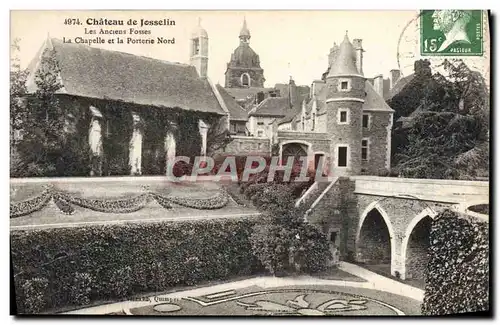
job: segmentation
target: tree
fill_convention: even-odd
[[[13,146],[15,141],[13,135],[22,130],[22,123],[25,118],[26,112],[26,106],[24,100],[27,93],[26,82],[28,74],[26,70],[21,68],[18,54],[20,50],[19,43],[20,39],[15,39],[11,47],[10,77],[10,114],[11,136],[11,146]]]
[[[62,86],[58,80],[59,69],[55,57],[54,50],[46,49],[43,53],[39,68],[35,74],[34,78],[37,89],[32,96],[27,96],[26,106],[22,118],[22,127],[23,139],[18,145],[22,168],[24,172],[22,176],[56,176],[57,172],[56,167],[58,158],[63,150],[64,134],[64,115],[59,103],[59,100],[55,94]]]
[[[278,275],[290,272],[316,272],[324,269],[330,253],[326,237],[315,227],[303,221],[305,211],[303,207],[295,208],[291,189],[286,184],[257,184],[262,187],[262,191],[257,192],[252,198],[254,204],[264,215],[265,221],[254,226],[252,235],[250,238],[253,251],[262,264],[271,274]]]
[[[11,98],[21,98],[22,105],[11,104],[11,123],[22,132],[22,140],[17,143],[15,149],[18,159],[15,168],[11,176],[16,177],[45,176],[81,176],[89,174],[90,166],[90,150],[86,137],[82,137],[81,130],[74,132],[68,130],[68,112],[60,102],[58,91],[63,87],[59,79],[60,71],[56,57],[55,49],[46,48],[42,54],[40,63],[34,75],[34,82],[36,86],[34,93],[28,94],[26,90],[26,78],[14,78],[14,87],[11,83]],[[80,118],[85,112],[73,112],[79,126],[88,129],[88,124],[84,118]]]
[[[20,157],[17,149],[17,145],[23,126],[23,122],[26,116],[26,104],[24,99],[27,93],[26,82],[28,74],[26,70],[21,69],[20,62],[18,55],[20,49],[19,44],[20,39],[15,39],[11,46],[10,77],[10,159],[10,174],[15,175],[19,173]]]
[[[437,72],[423,82],[412,84],[403,90],[399,100],[394,100],[390,103],[397,112],[404,103],[400,99],[405,98],[412,94],[418,94],[412,101],[414,106],[418,102],[418,109],[410,116],[411,126],[407,128],[394,128],[393,137],[397,142],[394,146],[393,159],[394,166],[401,176],[419,178],[442,178],[461,179],[472,178],[488,169],[489,94],[483,77],[477,72],[470,70],[464,62],[460,60],[451,61],[445,60],[442,65],[445,72],[445,76]]]

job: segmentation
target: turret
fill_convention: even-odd
[[[205,29],[201,28],[201,19],[199,19],[197,28],[192,32],[191,37],[190,64],[194,66],[198,73],[201,78],[207,78],[208,62],[208,35]]]
[[[332,169],[334,176],[351,175],[359,174],[361,170],[361,151],[362,129],[362,108],[365,97],[365,78],[356,66],[357,58],[357,54],[346,33],[343,41],[340,45],[326,79],[326,83],[328,90],[326,102],[327,104],[327,131],[331,139],[330,154],[332,158]]]

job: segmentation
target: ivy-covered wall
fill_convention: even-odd
[[[470,312],[488,311],[490,307],[489,296],[490,273],[489,266],[489,222],[450,210],[445,210],[434,219],[430,234],[429,260],[427,265],[425,294],[422,309],[423,315],[435,315],[454,314]]]

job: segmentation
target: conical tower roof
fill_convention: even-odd
[[[251,37],[250,32],[247,26],[246,19],[247,18],[244,18],[243,25],[240,31],[240,36],[239,34],[240,39],[242,37],[249,38]]]
[[[340,45],[334,61],[329,72],[328,77],[345,76],[362,76],[359,72],[356,67],[355,60],[355,52],[353,46],[350,42],[346,32],[346,34],[343,41]]]

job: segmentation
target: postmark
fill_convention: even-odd
[[[420,16],[420,54],[424,56],[479,56],[483,55],[483,22],[481,10],[422,10]]]

